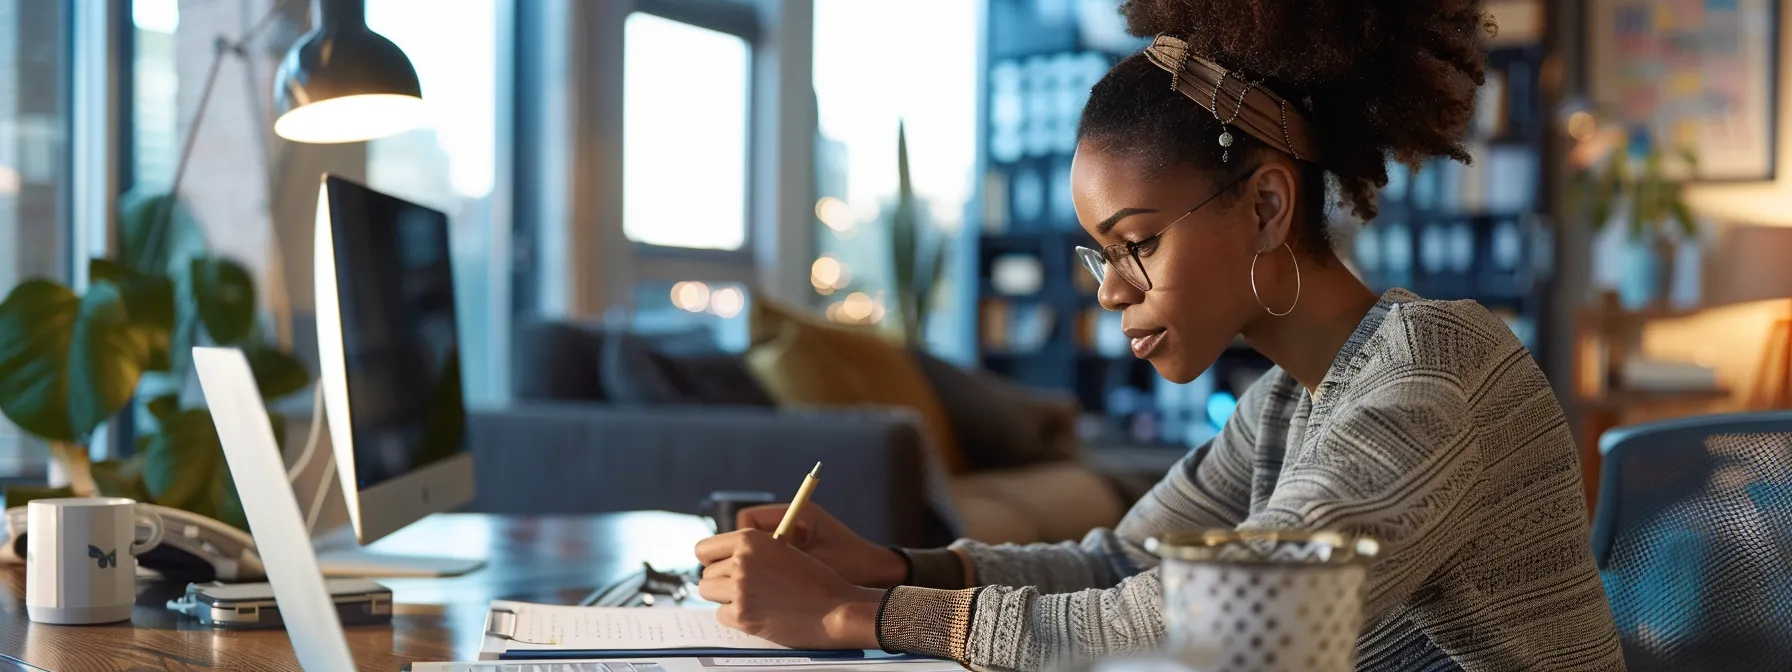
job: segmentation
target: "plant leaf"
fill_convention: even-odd
[[[14,288],[0,305],[0,411],[17,426],[34,435],[56,441],[74,441],[68,407],[70,384],[67,365],[74,324],[79,314],[80,298],[65,286],[45,280],[28,280]]]
[[[274,400],[287,396],[305,388],[311,381],[310,374],[299,360],[291,355],[273,348],[259,347],[245,351],[263,400]]]
[[[141,458],[125,460],[110,460],[91,463],[91,473],[101,495],[113,497],[126,497],[140,502],[155,503],[143,479]]]
[[[24,485],[7,485],[4,492],[4,508],[10,508],[24,506],[30,501],[38,499],[60,498],[73,497],[77,496],[73,489],[67,486],[57,487],[28,486]]]
[[[1685,202],[1676,196],[1669,201],[1668,206],[1673,218],[1680,226],[1681,233],[1689,240],[1694,240],[1698,238],[1697,221]]]
[[[223,508],[225,495],[224,482],[229,479],[228,469],[210,413],[202,409],[189,409],[177,413],[163,420],[161,432],[143,438],[140,445],[143,462],[142,474],[146,487],[156,503],[218,519]]]
[[[144,405],[158,421],[163,421],[179,411],[179,400],[177,395],[169,394],[150,399]]]
[[[255,309],[255,289],[253,281],[247,269],[232,261],[211,256],[193,260],[190,272],[191,290],[196,301],[199,317],[213,341],[224,346],[238,345],[250,334],[254,325]]]
[[[145,368],[149,370],[165,371],[170,369],[169,347],[175,322],[174,284],[167,276],[139,273],[123,265],[104,259],[91,259],[89,267],[90,279],[112,283],[121,291],[129,320],[143,330],[151,345],[151,357]]]
[[[282,454],[284,454],[287,431],[287,420],[285,416],[278,413],[268,412],[270,426],[274,435],[276,444]]]
[[[79,316],[73,327],[67,362],[70,383],[69,416],[71,430],[76,436],[86,437],[100,424],[115,416],[131,399],[143,373],[154,360],[152,330],[131,321],[122,293],[115,285],[102,281],[92,282],[82,299]]]
[[[148,193],[134,192],[121,197],[118,210],[120,241],[119,259],[124,266],[142,274],[169,276],[185,273],[191,260],[203,255],[206,247],[202,232],[188,208],[166,192]]]
[[[151,356],[151,339],[146,330],[130,321],[121,291],[110,282],[95,281],[85,296],[78,297],[64,286],[45,280],[30,280],[16,287],[0,305],[0,411],[24,430],[49,440],[81,442],[102,422],[116,414],[130,398]]]
[[[918,206],[913,193],[910,176],[905,123],[899,120],[898,135],[898,170],[897,201],[890,220],[891,254],[898,314],[904,334],[910,345],[914,345],[918,335],[917,314],[917,282],[920,270],[917,266],[921,255]]]
[[[198,303],[193,294],[191,273],[183,273],[176,277],[176,323],[171,339],[171,350],[172,370],[179,372],[191,371],[192,347],[198,343],[198,333],[201,328]]]
[[[1690,178],[1697,179],[1700,173],[1700,163],[1697,153],[1693,149],[1686,147],[1680,147],[1678,151],[1679,158],[1687,165]]]

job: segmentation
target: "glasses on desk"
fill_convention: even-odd
[[[674,604],[682,603],[693,596],[692,588],[700,579],[700,574],[658,571],[648,563],[643,562],[643,570],[595,591],[580,602],[581,606],[634,607],[650,607],[669,601]]]

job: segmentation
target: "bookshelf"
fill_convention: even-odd
[[[1124,434],[1136,414],[1161,412],[1148,401],[1161,384],[1149,363],[1133,359],[1119,327],[1119,314],[1103,312],[1095,299],[1095,283],[1074,257],[1072,247],[1093,243],[1076,222],[1068,191],[1076,124],[1090,87],[1117,61],[1148,43],[1116,33],[1120,25],[1091,26],[1065,3],[1048,0],[987,0],[985,89],[979,151],[981,219],[976,252],[977,349],[982,367],[1026,384],[1073,392],[1085,410]],[[1381,216],[1370,226],[1343,220],[1331,222],[1341,256],[1376,290],[1401,286],[1433,299],[1474,299],[1500,314],[1542,359],[1553,235],[1544,225],[1548,194],[1544,166],[1549,120],[1540,84],[1546,56],[1539,27],[1489,47],[1491,85],[1483,91],[1470,148],[1476,160],[1472,168],[1440,161],[1414,174],[1399,168],[1382,194]],[[1242,387],[1271,363],[1241,343],[1227,349],[1210,372],[1211,393],[1242,394]]]
[[[1402,286],[1430,299],[1472,299],[1502,317],[1543,366],[1554,353],[1547,351],[1556,230],[1547,226],[1550,194],[1546,162],[1550,116],[1541,83],[1546,56],[1540,29],[1509,37],[1488,48],[1488,83],[1483,87],[1467,145],[1474,162],[1467,166],[1439,158],[1417,172],[1391,165],[1389,183],[1380,193],[1380,213],[1373,223],[1334,221],[1334,232],[1347,241],[1338,251],[1365,282],[1378,291]]]

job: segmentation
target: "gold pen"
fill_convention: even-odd
[[[786,535],[794,525],[802,507],[806,504],[819,481],[819,472],[821,468],[821,463],[817,462],[814,468],[805,478],[773,535],[774,539],[780,539]]]

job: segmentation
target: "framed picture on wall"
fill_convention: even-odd
[[[1700,179],[1708,181],[1773,180],[1775,173],[1777,99],[1778,29],[1782,0],[1589,0],[1587,12],[1589,93],[1602,118],[1616,115],[1630,129],[1648,129],[1652,140],[1665,148],[1684,147],[1696,151],[1700,161]]]

